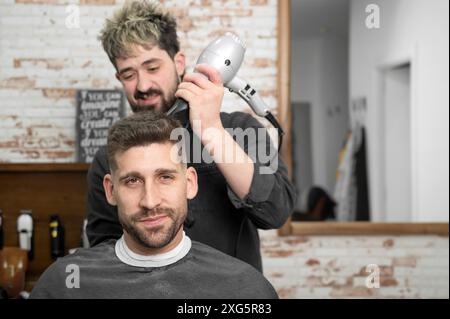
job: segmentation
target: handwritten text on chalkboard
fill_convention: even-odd
[[[92,162],[95,154],[99,148],[106,145],[108,130],[114,122],[124,116],[124,97],[122,91],[108,90],[82,90],[77,92],[77,145],[78,161],[83,162]]]

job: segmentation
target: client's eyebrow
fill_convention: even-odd
[[[133,172],[129,172],[124,175],[119,177],[119,181],[122,182],[122,181],[127,179],[131,177],[136,178],[142,179],[144,178],[143,175],[138,172],[132,171]]]
[[[136,171],[131,171],[122,176],[118,177],[120,182],[127,179],[131,177],[135,178],[144,179],[144,176],[140,173]],[[174,174],[178,174],[180,172],[176,169],[160,168],[155,170],[154,175]]]
[[[174,169],[170,169],[160,168],[155,171],[155,175],[173,174],[178,174],[179,172],[178,170]]]

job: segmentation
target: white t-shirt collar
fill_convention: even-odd
[[[190,238],[183,233],[183,237],[180,243],[176,247],[169,251],[161,254],[148,256],[137,254],[130,249],[127,245],[125,241],[123,236],[116,242],[115,247],[115,252],[117,257],[124,263],[132,266],[139,267],[161,267],[169,265],[174,263],[186,256],[190,249],[192,245]]]

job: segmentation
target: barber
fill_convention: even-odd
[[[238,112],[228,114],[220,112],[224,91],[219,72],[206,65],[198,65],[195,71],[207,77],[194,73],[185,75],[185,54],[180,50],[175,19],[158,4],[146,1],[129,2],[107,21],[100,35],[103,47],[116,70],[116,77],[121,83],[133,112],[150,111],[166,112],[174,103],[177,98],[182,98],[189,103],[189,120],[195,134],[191,136],[191,144],[198,140],[211,160],[205,160],[201,155],[201,161],[188,163],[197,170],[199,187],[198,196],[189,202],[189,214],[186,233],[193,239],[211,246],[231,256],[241,259],[262,271],[259,235],[257,229],[272,229],[281,227],[292,212],[295,200],[295,191],[287,176],[287,169],[277,153],[268,161],[277,165],[271,174],[261,173],[268,164],[249,154],[257,154],[258,149],[266,150],[274,148],[269,137],[255,134],[257,139],[238,144],[225,129],[262,129],[262,125],[249,114]],[[110,172],[104,147],[97,152],[88,173],[88,212],[87,235],[92,246],[111,238],[117,239],[122,236],[122,229],[118,220],[117,209],[107,203],[102,183],[104,176]],[[239,160],[230,162],[230,157]]]

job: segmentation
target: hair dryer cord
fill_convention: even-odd
[[[277,120],[273,115],[271,112],[267,112],[267,113],[265,116],[266,119],[277,129],[278,133],[278,152],[280,152],[282,145],[283,140],[283,136],[285,133],[281,126]]]

